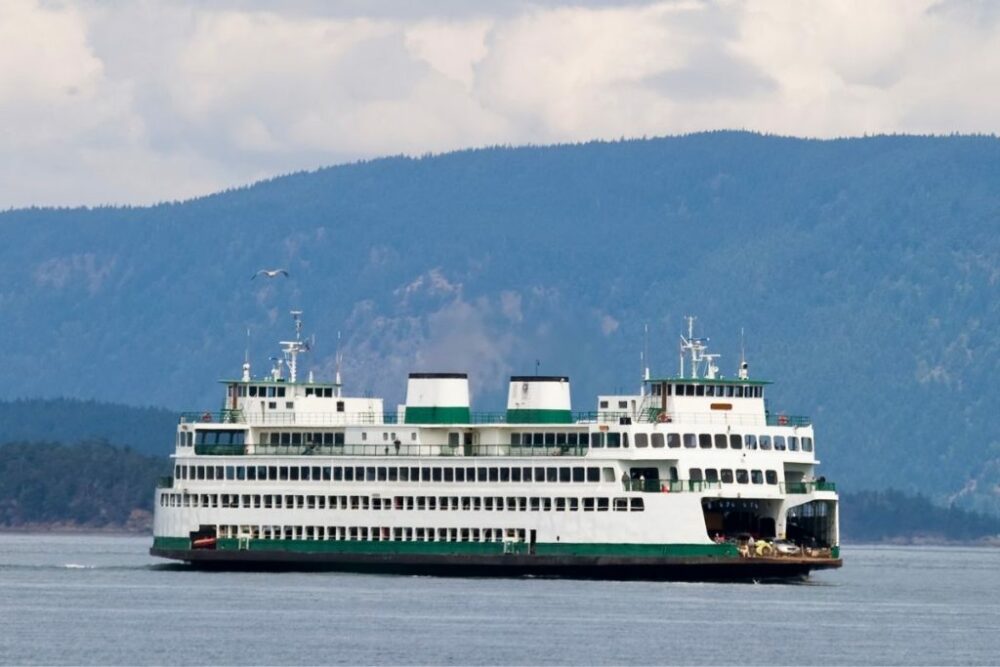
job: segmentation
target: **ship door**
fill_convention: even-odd
[[[465,456],[472,456],[474,453],[475,434],[472,432],[465,432],[463,435],[463,452]]]
[[[536,551],[536,541],[537,537],[535,529],[531,529],[529,535],[529,555],[535,555]]]

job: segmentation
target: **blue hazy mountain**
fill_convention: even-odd
[[[218,377],[237,375],[247,349],[256,375],[267,372],[277,341],[292,334],[288,309],[304,309],[307,335],[317,335],[307,366],[321,379],[332,374],[339,330],[347,391],[383,394],[389,407],[402,400],[408,370],[469,370],[475,410],[503,409],[507,375],[536,372],[571,375],[576,409],[593,410],[596,392],[637,391],[644,324],[648,324],[652,374],[674,374],[683,315],[692,314],[730,376],[738,363],[741,327],[753,376],[777,381],[769,390],[772,410],[814,416],[825,475],[852,489],[895,487],[982,509],[1000,509],[1000,423],[990,387],[1000,370],[1000,141],[991,137],[879,137],[820,142],[722,131],[676,138],[549,147],[489,148],[415,159],[397,157],[297,174],[187,202],[145,207],[15,210],[0,214],[0,365],[5,373],[0,399],[64,396],[183,410],[219,407]],[[249,279],[261,268],[287,268],[290,277]]]

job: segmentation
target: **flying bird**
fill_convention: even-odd
[[[265,270],[260,270],[251,277],[251,280],[253,280],[258,276],[263,275],[269,278],[274,278],[278,276],[278,275],[282,275],[287,278],[289,274],[287,270],[283,269]]]

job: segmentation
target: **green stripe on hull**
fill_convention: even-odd
[[[254,539],[247,541],[226,538],[217,540],[217,549],[221,551],[235,551],[248,549],[252,551],[280,551],[302,553],[400,554],[440,555],[444,556],[465,555],[501,555],[505,553],[528,554],[530,548],[527,543],[435,542],[376,541],[276,540]],[[539,555],[562,556],[652,557],[671,558],[709,557],[736,558],[739,554],[734,544],[691,544],[561,543],[538,543],[534,552]],[[155,537],[153,548],[168,550],[190,550],[190,541],[186,538]]]
[[[508,409],[506,415],[506,419],[509,424],[568,424],[573,423],[571,411],[569,410],[541,409]]]
[[[469,407],[412,407],[408,406],[405,410],[405,423],[410,424],[471,424],[471,415]]]
[[[189,538],[179,537],[154,537],[153,547],[157,549],[172,550],[187,550],[191,548],[191,541]]]

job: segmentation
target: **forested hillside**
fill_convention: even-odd
[[[318,336],[308,365],[322,377],[332,374],[337,331],[343,331],[344,373],[348,391],[384,394],[390,405],[402,399],[407,370],[469,370],[477,409],[502,409],[508,373],[566,373],[572,377],[575,408],[591,410],[596,392],[636,388],[643,324],[649,322],[653,373],[674,372],[683,314],[694,314],[730,374],[734,371],[743,327],[752,375],[778,381],[770,390],[773,409],[814,416],[825,475],[849,490],[894,487],[993,512],[1000,508],[1000,416],[987,406],[1000,362],[1000,141],[991,137],[881,137],[817,142],[733,132],[672,138],[568,146],[484,149],[416,159],[392,158],[293,175],[203,199],[148,208],[34,209],[0,213],[0,362],[7,376],[0,398],[65,396],[180,409],[218,408],[221,396],[215,379],[238,374],[248,339],[255,375],[266,371],[277,340],[289,334],[288,309],[304,308],[307,334]],[[249,280],[259,268],[288,268],[290,278]]]
[[[76,528],[148,530],[151,525],[152,500],[157,478],[171,473],[171,462],[164,457],[152,457],[97,441],[72,444],[40,443],[11,443],[0,445],[0,527],[50,526],[57,525]]]

